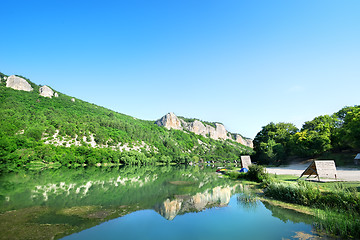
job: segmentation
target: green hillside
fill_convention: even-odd
[[[87,164],[85,165],[106,164],[150,164],[158,162],[167,163],[173,162],[182,163],[193,161],[208,161],[213,160],[230,161],[237,160],[240,155],[252,153],[252,149],[232,141],[213,140],[190,132],[175,130],[169,130],[158,126],[152,121],[141,120],[77,99],[73,102],[71,97],[58,92],[59,97],[46,98],[39,95],[39,86],[27,79],[34,90],[30,92],[16,90],[6,87],[5,75],[0,73],[1,82],[0,87],[0,158],[2,170],[14,170],[20,168],[26,168],[30,162],[57,163],[65,165]]]

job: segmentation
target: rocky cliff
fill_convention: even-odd
[[[33,91],[33,89],[28,81],[25,79],[24,78],[13,75],[12,75],[8,77],[5,75],[1,74],[1,78],[0,79],[1,81],[5,80],[6,82],[6,87],[11,88],[17,90],[26,91],[31,92],[29,91]],[[52,98],[52,96],[58,97],[58,94],[54,92],[51,88],[45,85],[39,88],[39,94],[40,96]]]
[[[246,146],[248,146],[252,148],[253,148],[253,141],[250,139],[244,138],[240,135],[238,134],[234,134],[234,137],[235,141]]]
[[[41,96],[52,98],[53,94],[54,96],[54,91],[49,87],[45,85],[41,87],[40,86],[39,92]]]
[[[244,138],[239,134],[232,134],[228,132],[223,124],[219,123],[215,123],[211,125],[202,122],[198,120],[188,121],[179,118],[173,113],[168,113],[160,119],[155,122],[158,126],[162,126],[168,129],[186,130],[205,137],[209,137],[216,140],[222,139],[223,140],[230,139],[249,147],[253,148],[253,144],[251,139]]]
[[[7,77],[6,86],[7,87],[17,90],[28,91],[28,92],[33,91],[33,89],[29,83],[24,79],[20,77],[14,75],[10,75],[12,76]]]
[[[183,129],[180,121],[177,116],[173,113],[168,113],[160,119],[155,122],[158,126],[163,126],[168,129],[176,129],[181,130]]]

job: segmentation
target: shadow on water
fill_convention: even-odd
[[[312,216],[302,213],[296,211],[291,209],[283,208],[278,206],[272,205],[267,202],[263,202],[264,206],[272,212],[272,216],[273,216],[279,219],[285,223],[289,221],[293,222],[294,223],[301,223],[312,224],[314,220]]]

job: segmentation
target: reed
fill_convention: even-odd
[[[341,184],[336,184],[330,191],[322,192],[313,184],[305,181],[299,181],[295,183],[279,182],[274,181],[269,184],[265,190],[265,195],[278,200],[313,207],[317,219],[314,224],[317,229],[344,238],[360,238],[360,198],[355,188],[348,188]]]
[[[326,210],[320,209],[316,209],[315,215],[318,220],[314,224],[315,228],[320,231],[326,232],[334,235],[339,236],[345,239],[354,239],[352,238],[359,239],[360,237],[360,217],[358,214],[347,211],[335,211],[331,208],[324,209]]]

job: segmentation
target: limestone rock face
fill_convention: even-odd
[[[249,147],[252,148],[253,148],[253,141],[250,139],[244,139],[241,135],[237,134],[235,136],[235,141],[239,143]]]
[[[168,113],[160,119],[155,122],[158,126],[163,126],[168,129],[186,130],[205,137],[209,137],[216,140],[222,139],[223,140],[229,139],[240,143],[246,146],[253,148],[253,144],[251,139],[246,139],[242,138],[238,133],[233,135],[227,131],[224,125],[220,123],[215,123],[215,127],[212,126],[197,120],[187,122],[183,119],[179,119],[174,113]]]
[[[48,86],[44,85],[45,86],[42,86],[39,90],[41,96],[46,97],[52,98],[53,94],[54,96],[54,91],[50,88]]]
[[[14,76],[16,75],[12,75],[7,78],[6,87],[9,87],[16,90],[28,91],[28,92],[33,90],[33,89],[29,83],[24,79],[20,77]]]
[[[227,131],[224,126],[224,125],[217,123],[215,123],[216,127],[215,131],[212,133],[210,133],[210,137],[214,139],[225,139],[223,140],[230,138],[227,135]]]
[[[168,129],[174,129],[183,130],[181,123],[178,117],[173,113],[168,113],[160,119],[155,122],[158,126],[163,126]]]
[[[59,97],[58,93],[56,91],[54,94],[54,97]]]
[[[206,136],[206,134],[208,134],[207,126],[206,128],[203,123],[197,120],[194,120],[196,121],[190,123],[190,124],[187,125],[186,129],[189,131],[194,132],[194,133],[199,135]]]

